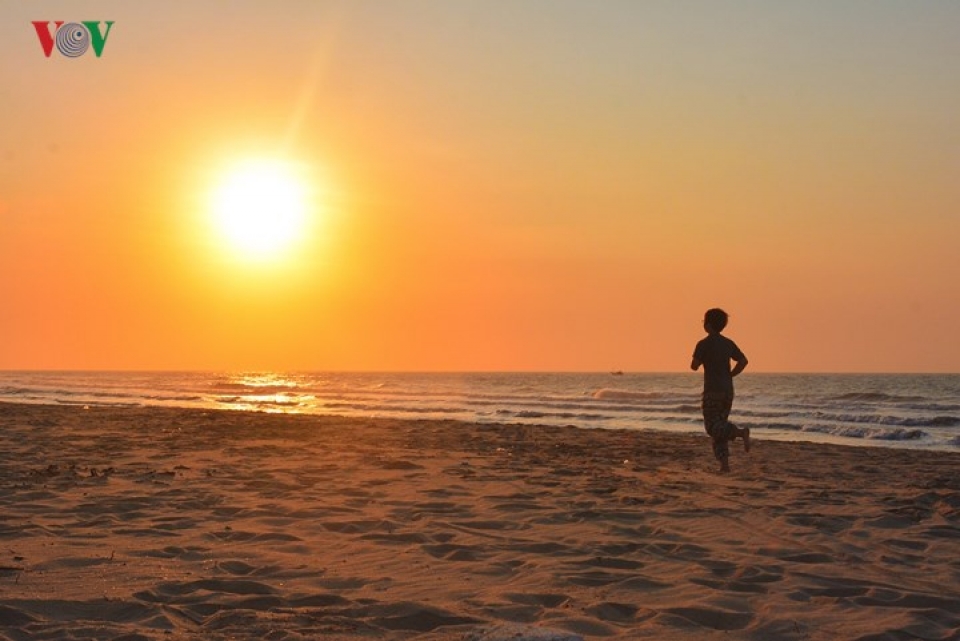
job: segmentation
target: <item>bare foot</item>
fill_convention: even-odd
[[[750,452],[751,448],[750,428],[744,427],[743,432],[742,439],[744,444],[744,448],[745,452]]]

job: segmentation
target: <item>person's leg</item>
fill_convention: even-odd
[[[743,442],[745,451],[749,452],[751,447],[750,434],[750,429],[745,427],[741,428],[729,422],[729,417],[732,407],[734,397],[731,395],[725,399],[725,404],[723,410],[723,419],[730,424],[729,441],[732,441],[739,437]]]
[[[729,466],[728,462],[729,458],[729,442],[735,439],[737,434],[737,427],[728,420],[731,412],[734,398],[732,394],[727,394],[722,397],[720,414],[721,413],[723,424],[719,434],[722,439],[721,451],[722,455],[721,464],[721,472],[729,472]]]
[[[720,472],[729,471],[729,452],[728,445],[730,425],[726,419],[729,414],[730,402],[724,394],[709,393],[705,392],[702,398],[702,407],[705,429],[712,440],[712,447],[715,458],[720,462]]]
[[[728,441],[726,437],[726,430],[722,424],[718,424],[714,430],[715,434],[712,437],[712,445],[714,454],[720,465],[720,472],[729,472],[729,454]]]
[[[733,397],[732,395],[727,398],[727,403],[724,409],[724,419],[727,420],[731,427],[729,440],[732,441],[739,437],[743,442],[745,451],[749,452],[751,447],[750,434],[750,428],[741,428],[732,423],[729,423],[729,415],[732,409]]]
[[[729,440],[733,441],[739,438],[743,441],[745,451],[749,452],[751,447],[750,436],[750,428],[746,427],[742,428],[728,421],[730,427]]]
[[[708,435],[711,433],[711,428],[713,423],[716,419],[716,407],[715,402],[710,394],[704,391],[701,398],[701,407],[705,430]]]

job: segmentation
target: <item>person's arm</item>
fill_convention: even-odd
[[[703,350],[702,352],[703,340],[697,343],[693,352],[691,364],[691,370],[695,371],[698,370],[703,363]]]
[[[736,365],[731,371],[731,376],[734,377],[740,374],[746,367],[748,363],[748,360],[746,356],[741,353],[739,358],[735,358]]]

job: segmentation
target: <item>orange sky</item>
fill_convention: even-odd
[[[687,367],[704,308],[720,304],[732,314],[730,330],[757,371],[959,371],[960,343],[953,335],[960,322],[960,182],[960,7],[949,3],[719,3],[437,2],[233,2],[229,3],[3,2],[0,12],[0,368],[400,370],[679,370]],[[210,230],[207,196],[231,162],[264,157],[287,159],[305,167],[316,193],[312,231],[278,264],[244,261]],[[102,57],[44,57],[33,20],[114,20]]]

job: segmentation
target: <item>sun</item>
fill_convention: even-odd
[[[273,160],[258,159],[241,162],[227,170],[211,194],[212,221],[218,236],[224,240],[232,253],[246,259],[257,260],[275,259],[284,256],[302,239],[307,230],[310,213],[310,185],[295,163]]]

